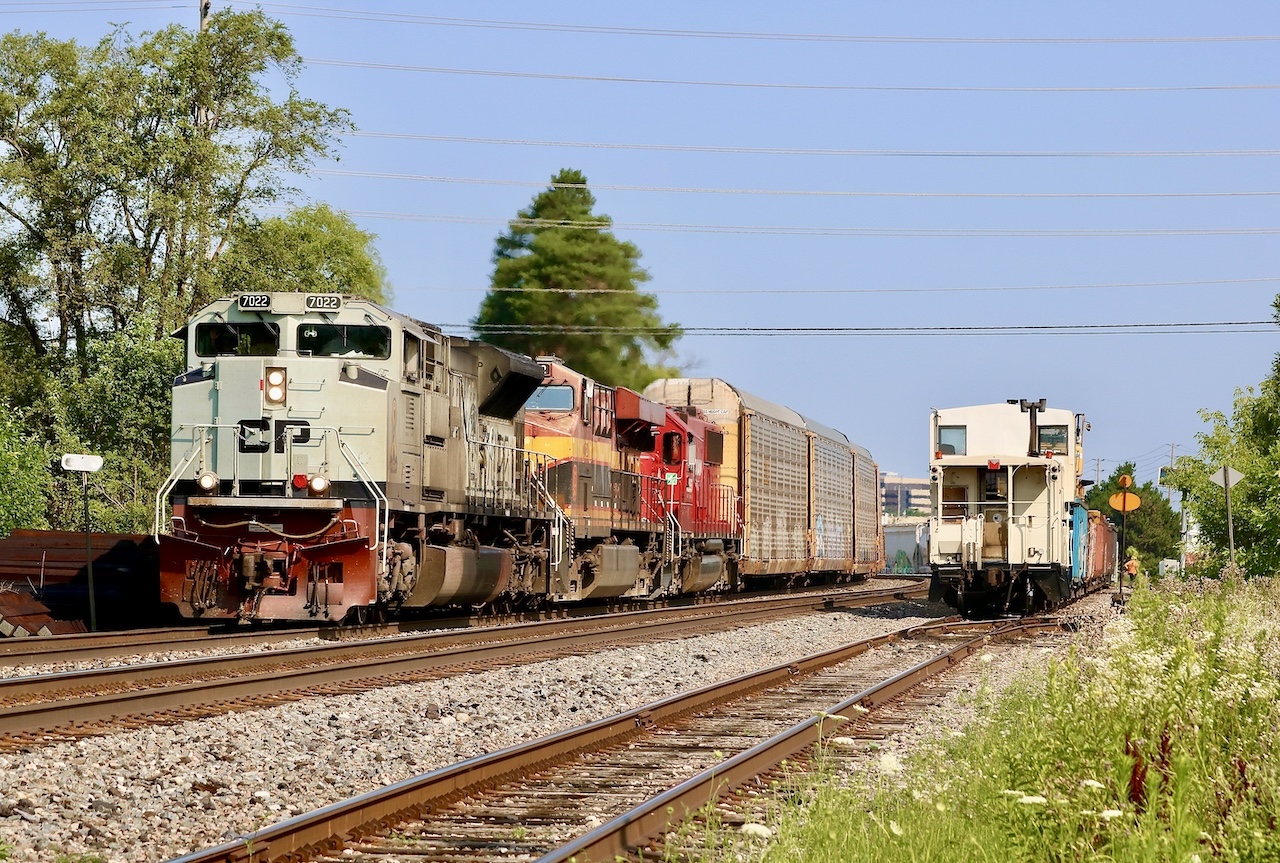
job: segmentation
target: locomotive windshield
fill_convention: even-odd
[[[279,327],[271,323],[257,322],[217,322],[197,324],[195,331],[195,346],[197,355],[203,357],[226,356],[276,356],[279,348]]]
[[[574,388],[566,385],[546,385],[536,389],[524,405],[527,410],[565,411],[572,411],[574,407]]]
[[[329,356],[386,359],[391,355],[391,333],[388,327],[367,325],[340,325],[320,323],[305,323],[297,327],[297,350],[301,353],[309,353],[314,356]]]

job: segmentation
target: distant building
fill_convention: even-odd
[[[929,519],[923,516],[887,516],[884,528],[885,562],[887,571],[898,574],[921,573],[929,573],[928,553]]]
[[[881,474],[881,497],[884,515],[890,520],[908,514],[912,509],[922,514],[929,515],[931,507],[929,479],[903,477],[898,474]]]

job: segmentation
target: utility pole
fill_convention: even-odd
[[[1170,443],[1170,461],[1169,465],[1170,473],[1174,469],[1175,457],[1176,443]],[[1167,496],[1170,507],[1172,504],[1172,486],[1166,486],[1167,492]]]
[[[1095,486],[1100,485],[1100,466],[1101,458],[1095,458]]]
[[[197,0],[198,4],[200,20],[200,30],[203,31],[207,29],[210,10],[212,0]]]

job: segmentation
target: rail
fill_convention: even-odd
[[[394,678],[408,682],[447,667],[504,660],[515,661],[527,653],[584,648],[593,649],[625,639],[655,637],[692,630],[702,632],[718,619],[731,626],[834,607],[855,607],[890,601],[904,593],[900,587],[875,590],[827,592],[643,610],[585,618],[572,618],[413,635],[374,641],[354,641],[318,646],[17,677],[0,681],[0,736],[38,735],[16,740],[18,747],[58,740],[61,728],[78,737],[92,732],[83,723],[108,723],[124,716],[132,721],[166,722],[163,711],[184,711],[180,719],[246,709],[258,698],[262,707],[275,704],[290,693],[307,693],[329,685],[348,691],[386,687]],[[911,591],[921,594],[923,583]]]
[[[780,664],[667,698],[584,725],[435,770],[267,827],[223,845],[186,855],[172,863],[262,863],[333,855],[349,841],[437,809],[451,801],[521,777],[583,753],[617,746],[652,728],[699,710],[792,682],[799,676],[818,673],[883,645],[911,636],[911,627]],[[539,863],[632,860],[634,851],[719,796],[816,742],[826,728],[811,717],[777,736],[707,770],[539,859]],[[901,673],[840,703],[825,714],[853,715],[874,708],[985,647],[989,639],[1011,637],[1013,626],[986,633]]]

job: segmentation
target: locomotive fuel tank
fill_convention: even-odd
[[[686,594],[703,592],[714,587],[727,575],[727,558],[724,552],[724,544],[722,540],[709,540],[682,562],[681,571],[681,591]]]
[[[510,550],[488,546],[472,547],[460,545],[445,546],[427,546],[423,551],[416,582],[409,596],[404,603],[405,607],[421,607],[457,604],[480,604],[491,602],[508,589],[512,574],[512,558]]]

